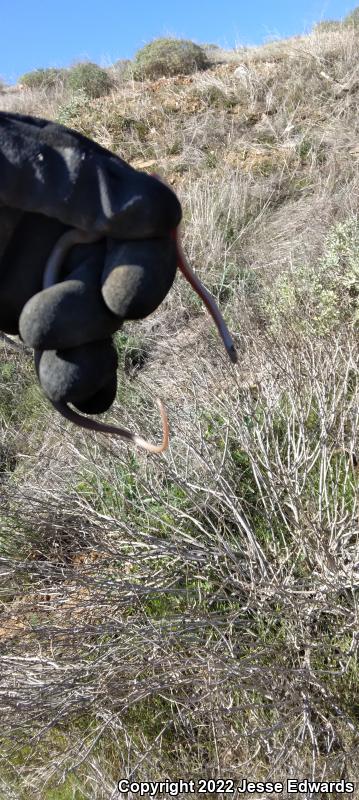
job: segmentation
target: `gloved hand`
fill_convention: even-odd
[[[157,308],[172,285],[176,270],[176,242],[171,234],[181,220],[181,207],[174,193],[154,177],[136,171],[118,157],[87,138],[60,125],[30,116],[0,112],[0,331],[20,335],[25,343],[35,349],[38,377],[47,396],[59,411],[75,421],[76,414],[66,407],[68,402],[84,413],[99,413],[107,410],[115,398],[117,358],[111,337],[125,320],[145,317]]]
[[[84,413],[100,413],[108,409],[115,397],[117,359],[111,337],[126,319],[138,319],[152,313],[162,301],[173,283],[177,265],[212,315],[231,361],[236,364],[237,356],[232,339],[214,300],[187,263],[176,232],[182,215],[180,205],[172,190],[160,180],[136,171],[115,155],[83,136],[62,126],[29,116],[0,112],[0,332],[20,334],[25,343],[34,348],[37,373],[43,389],[55,408],[68,419],[88,429],[116,434],[152,452],[161,452],[168,444],[168,426],[166,414],[159,400],[163,426],[162,445],[153,445],[129,431],[84,417],[68,406],[69,402]]]

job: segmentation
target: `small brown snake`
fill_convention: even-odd
[[[78,426],[97,432],[117,435],[149,452],[158,454],[167,449],[169,441],[169,431],[168,418],[162,400],[156,399],[160,411],[163,429],[163,436],[161,444],[157,445],[151,443],[131,431],[83,416],[68,406],[67,402],[58,402],[50,400],[54,408],[64,417]],[[216,325],[226,350],[232,363],[237,363],[237,354],[231,337],[225,322],[213,298],[197,277],[189,265],[181,246],[178,227],[171,234],[177,248],[177,265],[179,269],[206,306]],[[54,247],[46,264],[43,282],[43,289],[51,287],[59,281],[61,273],[61,268],[69,250],[76,244],[94,243],[104,237],[103,233],[89,233],[73,228],[62,235]],[[40,355],[38,351],[37,360]]]

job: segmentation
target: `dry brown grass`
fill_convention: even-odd
[[[357,647],[358,483],[351,453],[358,453],[358,362],[355,282],[348,284],[347,260],[356,266],[356,241],[346,241],[345,258],[327,242],[328,233],[348,218],[357,227],[358,161],[357,132],[357,38],[354,30],[343,28],[229,53],[207,73],[141,83],[126,78],[110,96],[89,102],[63,91],[1,94],[2,108],[62,119],[143,169],[162,171],[180,195],[184,210],[183,243],[193,265],[219,301],[239,347],[240,367],[229,368],[211,324],[180,277],[157,313],[127,328],[117,339],[121,363],[126,369],[111,418],[156,436],[157,418],[152,399],[157,394],[165,399],[172,429],[169,453],[155,460],[102,437],[86,438],[49,412],[31,384],[30,359],[0,341],[2,445],[14,444],[17,464],[3,474],[0,520],[1,613],[0,618],[1,792],[9,797],[73,798],[115,798],[118,777],[250,776],[280,780],[290,776],[351,778],[358,776],[358,680]],[[321,328],[305,293],[287,294],[279,279],[305,275],[306,266],[322,268],[324,251],[337,261],[339,294],[323,296]],[[139,371],[133,355],[140,351],[145,358]],[[341,305],[334,325],[327,321]]]

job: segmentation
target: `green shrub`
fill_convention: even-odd
[[[344,18],[343,23],[346,27],[351,27],[358,28],[359,26],[359,6],[357,6]]]
[[[50,67],[52,68],[42,68],[26,73],[20,78],[19,83],[30,88],[42,88],[47,89],[56,87],[61,80],[66,80],[67,71],[64,69],[56,68]]]
[[[153,78],[163,76],[169,76],[179,74],[189,74],[198,70],[202,70],[209,67],[209,61],[203,49],[191,41],[171,38],[159,38],[150,43],[137,52],[134,61],[134,76],[136,79],[147,78]]]
[[[87,106],[88,102],[88,94],[82,89],[74,92],[66,104],[60,106],[56,121],[61,124],[71,127],[75,127],[79,116]]]
[[[113,87],[113,82],[107,72],[96,64],[91,62],[83,62],[77,64],[70,69],[68,77],[68,86],[75,92],[83,90],[89,98],[96,98],[108,94]]]
[[[344,222],[334,226],[328,236],[324,255],[319,264],[308,265],[304,263],[293,272],[284,273],[276,280],[274,285],[269,291],[268,307],[271,320],[275,328],[281,327],[285,321],[290,319],[292,325],[302,331],[310,328],[320,335],[329,333],[345,322],[355,324],[359,321],[359,219],[354,215]]]

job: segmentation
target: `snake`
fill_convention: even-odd
[[[169,428],[168,417],[163,402],[158,398],[156,399],[162,422],[162,442],[158,445],[150,442],[139,435],[124,428],[106,423],[84,416],[73,409],[64,401],[56,401],[49,399],[55,410],[72,423],[82,428],[96,432],[115,435],[150,453],[159,454],[163,452],[168,448],[169,440]],[[237,364],[237,354],[233,341],[223,317],[213,297],[201,282],[189,264],[183,249],[180,238],[180,231],[179,226],[169,233],[175,244],[177,267],[203,302],[213,319],[230,360],[233,364]],[[45,266],[43,281],[43,289],[53,286],[61,279],[61,270],[70,249],[77,244],[88,244],[96,242],[104,237],[104,232],[88,232],[75,228],[70,228],[59,238],[51,252]],[[42,351],[38,349],[35,353],[35,363],[38,370],[39,363]]]

